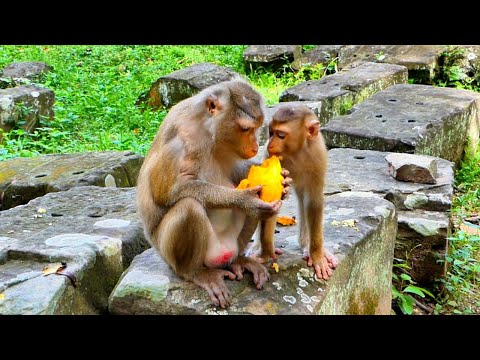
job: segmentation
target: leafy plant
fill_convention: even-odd
[[[393,266],[394,272],[395,270],[400,274],[393,273],[392,275],[394,284],[392,284],[392,300],[399,308],[403,314],[409,315],[413,314],[414,304],[419,302],[411,295],[413,294],[424,298],[426,294],[432,298],[436,298],[431,292],[424,288],[415,285],[416,283],[412,278],[408,272],[411,268],[404,259],[395,258],[396,263]]]

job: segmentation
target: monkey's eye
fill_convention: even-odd
[[[284,139],[286,135],[286,133],[279,131],[277,131],[277,135],[280,139]]]
[[[269,129],[269,137],[272,137],[274,133],[275,132],[271,129]]]
[[[241,127],[241,131],[246,133],[247,132],[251,129],[247,127],[248,128]]]

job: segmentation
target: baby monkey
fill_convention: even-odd
[[[313,266],[317,277],[326,280],[331,276],[337,265],[337,260],[323,245],[323,238],[324,186],[328,156],[323,137],[320,131],[320,123],[314,112],[306,106],[283,105],[275,112],[269,127],[268,156],[276,155],[281,159],[282,167],[288,170],[293,181],[293,187],[298,198],[300,223],[299,242],[304,252],[303,259],[307,261],[307,266]],[[276,260],[276,250],[273,241],[277,216],[275,215],[261,222],[260,235],[261,252],[259,261],[264,262],[271,259]]]

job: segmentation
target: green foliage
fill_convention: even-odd
[[[441,54],[443,62],[439,74],[434,83],[439,86],[455,87],[455,88],[479,91],[480,89],[480,79],[477,73],[468,71],[466,66],[463,66],[469,61],[466,57],[466,49],[456,46],[448,46],[446,50]]]
[[[406,315],[410,315],[413,314],[415,299],[411,294],[417,295],[423,298],[427,295],[432,298],[436,297],[427,289],[414,285],[416,283],[409,274],[408,271],[412,268],[408,265],[407,260],[394,258],[395,262],[393,266],[394,273],[392,275],[393,280],[392,289],[392,296],[393,304],[398,306],[402,313]]]
[[[96,45],[92,46],[80,45],[38,46],[0,46],[0,69],[14,61],[43,61],[54,67],[52,71],[44,76],[43,84],[55,91],[54,120],[45,122],[42,127],[29,134],[18,127],[4,136],[4,140],[0,144],[0,160],[20,156],[34,156],[42,154],[111,150],[130,150],[142,154],[146,153],[157,130],[167,112],[163,111],[142,110],[135,106],[137,99],[150,88],[151,83],[162,76],[196,63],[209,62],[228,67],[245,76],[243,53],[246,47],[242,45],[188,46],[114,46]],[[322,78],[332,67],[326,69],[320,65],[304,67],[298,71],[293,71],[289,65],[275,72],[265,69],[259,69],[248,75],[253,85],[266,99],[267,104],[277,104],[279,95],[287,88],[306,80]]]

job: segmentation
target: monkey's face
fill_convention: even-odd
[[[276,156],[288,157],[292,155],[301,150],[303,142],[303,134],[302,129],[295,129],[292,127],[292,123],[276,123],[274,120],[269,127],[269,142],[267,148],[269,156],[277,155]]]
[[[235,149],[238,156],[243,159],[248,159],[254,157],[257,153],[259,148],[257,138],[257,133],[259,128],[258,123],[255,123],[249,120],[239,119],[236,124],[236,128],[232,134],[233,136],[232,143]]]

